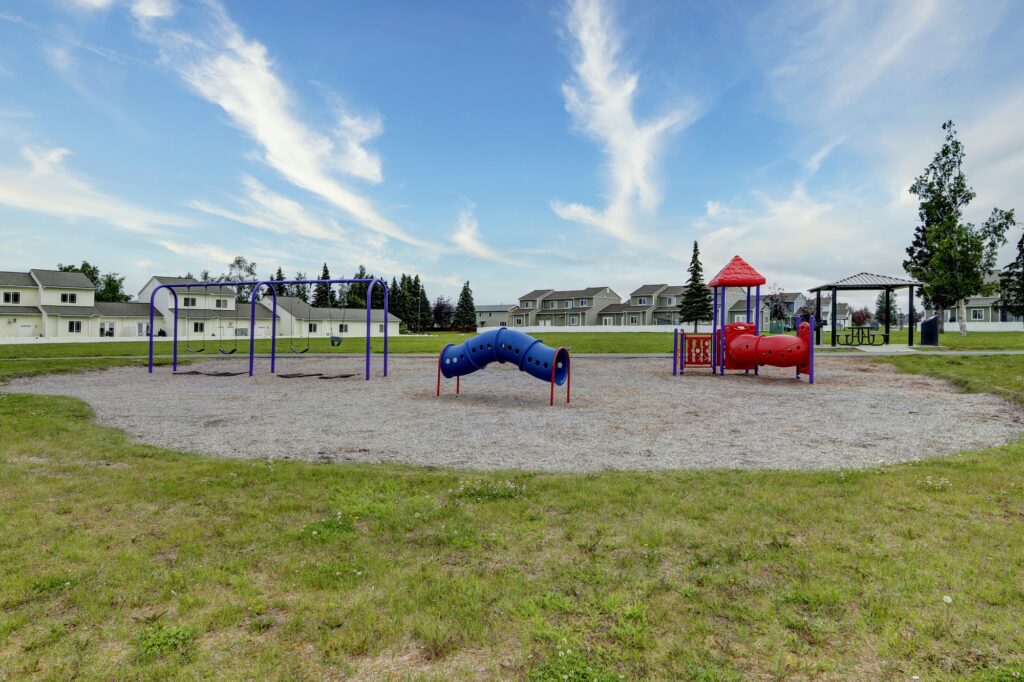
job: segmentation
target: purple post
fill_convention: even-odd
[[[760,336],[760,317],[761,313],[760,298],[760,285],[755,286],[755,336]],[[759,376],[759,366],[755,361],[755,376]]]
[[[718,287],[713,287],[713,313],[712,336],[710,347],[712,364],[712,373],[717,375],[717,335],[718,313]]]
[[[748,324],[752,321],[751,318],[751,288],[748,286],[746,289],[746,321]]]
[[[673,328],[673,343],[672,372],[673,376],[677,375],[678,366],[679,336],[679,332],[678,328]]]
[[[272,318],[271,349],[271,374],[275,373],[276,369],[276,331],[277,307],[277,294],[272,282],[267,281],[256,284],[253,288],[250,303],[251,308],[250,313],[250,333],[249,376],[253,375],[254,368],[255,324],[257,295],[260,288],[267,286],[273,298]]]
[[[177,359],[178,355],[177,338],[178,296],[172,287],[167,285],[158,285],[151,294],[150,304],[149,327],[149,355],[148,372],[153,373],[154,345],[155,323],[155,297],[157,292],[161,289],[167,289],[174,298],[174,343],[172,352],[173,358],[173,370],[176,371],[177,367]]]
[[[723,286],[721,289],[721,306],[723,321],[720,330],[720,374],[724,376],[726,369],[726,363],[725,328],[728,321],[726,304],[727,300],[727,287]]]

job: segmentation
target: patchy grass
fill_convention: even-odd
[[[115,358],[100,358],[83,360],[32,359],[4,362],[0,360],[0,382],[9,379],[47,374],[62,374],[104,369],[119,366],[147,366],[147,362],[137,359]],[[154,359],[154,365],[169,365],[171,360],[165,359]]]
[[[962,389],[971,392],[991,392],[1013,401],[1024,402],[1024,356],[1016,355],[996,355],[963,357],[945,356],[910,355],[904,356],[879,357],[878,361],[894,365],[902,371],[914,374],[925,374],[950,381]]]
[[[1024,672],[1024,581],[1024,443],[894,467],[838,473],[703,471],[579,475],[463,472],[392,466],[230,461],[181,454],[134,443],[118,431],[93,424],[88,406],[74,399],[0,393],[0,678],[96,679],[235,678],[477,679],[572,680],[652,679],[1010,679]],[[977,370],[999,384],[1003,369]]]

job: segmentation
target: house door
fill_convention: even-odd
[[[269,331],[268,327],[264,326],[257,326],[255,330],[255,334],[256,338],[267,338],[269,335]]]
[[[551,320],[549,319],[543,319],[539,321],[539,325],[542,326],[546,327],[551,325]]]
[[[19,325],[18,330],[18,337],[28,338],[33,336],[32,331],[32,325]]]

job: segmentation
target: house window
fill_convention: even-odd
[[[574,326],[578,326],[579,324],[579,317],[575,315],[571,316],[570,317],[570,325]]]
[[[508,326],[506,322],[501,322],[500,321],[499,326],[504,327]]]
[[[249,331],[246,327],[239,326],[234,329],[234,336],[239,337],[248,337]]]
[[[182,307],[197,307],[197,299],[198,298],[194,297],[187,296],[182,298]]]
[[[630,315],[628,319],[630,325],[637,325],[638,323],[638,316],[636,315]]]
[[[77,302],[77,293],[72,293],[65,292],[61,294],[61,303],[74,304]]]
[[[219,298],[215,300],[215,307],[224,309],[228,308],[228,300]]]
[[[610,326],[614,325],[614,318],[610,316],[606,316],[602,318],[602,324],[605,326]]]
[[[347,323],[343,323],[338,325],[338,329],[339,333],[347,333],[349,329],[349,325]]]
[[[204,333],[205,329],[205,322],[193,322],[193,333]]]
[[[955,310],[951,310],[949,314],[949,318],[948,321],[951,322],[956,322],[956,312]]]
[[[384,325],[383,324],[379,324],[378,327],[378,331],[379,333],[383,333],[384,329]]]
[[[676,305],[676,301],[675,297],[668,297],[667,302],[667,306],[672,306]]]
[[[82,325],[81,321],[68,321],[68,333],[81,333]]]
[[[580,299],[579,302],[579,306],[581,307],[585,307],[589,305],[589,303],[588,299]]]
[[[564,301],[564,308],[567,309],[571,309],[572,307],[572,302],[571,300],[568,300]]]
[[[518,317],[516,317],[514,322],[515,326],[522,326],[523,322],[522,318]]]
[[[547,308],[550,309],[557,309],[558,305],[558,301],[552,301],[548,303]]]
[[[137,322],[136,331],[137,336],[149,336],[149,324],[142,322]]]
[[[524,301],[524,307],[528,309],[532,309],[534,306],[534,301],[530,300],[526,300],[528,301]]]
[[[21,296],[20,292],[3,292],[3,302],[6,304],[19,304],[21,300]]]
[[[638,297],[637,302],[638,305],[646,305],[647,303],[647,298],[645,297]]]
[[[979,308],[971,309],[971,317],[972,321],[984,321],[984,310]]]
[[[115,322],[101,322],[99,326],[99,337],[113,337],[115,334]]]
[[[311,333],[316,333],[318,328],[318,327],[317,323],[309,323],[308,326],[308,332]]]

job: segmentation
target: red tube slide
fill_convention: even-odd
[[[800,374],[809,374],[810,370],[811,331],[809,323],[803,322],[798,326],[797,336],[780,335],[774,336],[756,336],[754,325],[747,323],[736,323],[725,326],[725,357],[727,370],[746,370],[753,369],[757,366],[798,367]]]

